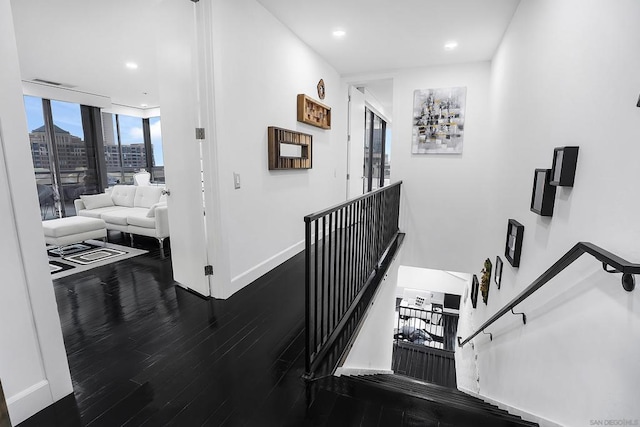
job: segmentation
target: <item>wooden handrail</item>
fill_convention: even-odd
[[[571,264],[582,255],[586,253],[592,256],[602,262],[604,270],[609,273],[622,273],[622,285],[625,290],[631,292],[635,287],[635,283],[634,274],[640,274],[640,264],[631,263],[616,255],[589,242],[579,242],[547,270],[535,280],[522,292],[484,323],[473,333],[463,341],[458,335],[458,342],[459,346],[463,346],[509,311],[513,312],[513,308],[523,301]],[[522,315],[523,322],[526,323],[526,316],[522,313],[513,313]],[[613,269],[606,268],[611,266]]]

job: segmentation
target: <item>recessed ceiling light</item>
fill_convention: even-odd
[[[346,35],[346,31],[342,30],[336,30],[332,33],[334,37],[340,38],[345,36]]]
[[[131,69],[137,69],[138,67],[138,65],[136,63],[132,62],[128,62],[124,65],[128,68]]]
[[[454,50],[458,45],[458,43],[454,41],[449,41],[451,42],[447,42],[444,46],[444,49],[450,51],[450,50]]]

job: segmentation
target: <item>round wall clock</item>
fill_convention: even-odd
[[[325,84],[323,80],[324,79],[320,79],[317,86],[317,90],[319,98],[322,100],[325,98]]]

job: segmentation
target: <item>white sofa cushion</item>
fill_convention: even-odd
[[[114,206],[114,203],[110,195],[111,194],[102,193],[104,194],[88,195],[79,195],[87,210],[88,209],[94,209],[106,207]]]
[[[148,186],[137,186],[136,189],[134,201],[134,207],[138,207],[149,208],[158,202],[162,194],[162,187]]]
[[[77,213],[80,216],[96,218],[101,218],[101,215],[105,213],[120,210],[122,209],[122,207],[116,206],[108,206],[110,207],[105,207],[93,209],[92,210],[86,209],[79,210]]]
[[[101,218],[108,224],[112,224],[124,226],[128,225],[127,221],[127,217],[130,213],[129,214],[129,209],[120,209],[120,210],[108,212],[101,215]]]
[[[133,207],[136,190],[139,187],[128,185],[117,185],[113,187],[110,193],[113,203],[118,206],[129,207]]]
[[[151,218],[144,216],[145,217],[133,216],[129,216],[127,219],[129,225],[145,228],[149,228],[152,229],[156,227],[156,223],[155,218]]]

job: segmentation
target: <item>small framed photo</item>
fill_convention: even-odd
[[[505,257],[513,267],[519,267],[524,229],[524,225],[513,219],[509,219],[508,224],[506,241],[505,252]]]
[[[498,289],[500,289],[501,283],[501,279],[503,266],[503,262],[499,256],[497,256],[496,259],[496,265],[494,277],[494,280],[496,284]]]
[[[477,302],[479,290],[479,282],[477,277],[478,276],[474,274],[472,279],[471,298],[472,305],[474,309],[477,307]]]

